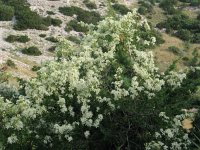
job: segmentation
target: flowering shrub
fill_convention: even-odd
[[[182,81],[186,75],[172,72],[167,75],[159,75],[157,66],[155,66],[152,52],[145,50],[156,43],[156,38],[151,35],[150,27],[145,19],[134,11],[117,20],[113,18],[107,18],[94,27],[90,25],[90,30],[81,43],[78,49],[72,46],[65,40],[61,42],[57,49],[58,56],[56,61],[47,62],[39,71],[37,77],[30,80],[25,86],[25,96],[21,95],[15,103],[11,101],[0,98],[0,121],[1,127],[0,132],[2,136],[1,140],[4,147],[8,149],[14,146],[25,149],[31,147],[49,149],[67,149],[70,143],[74,146],[82,146],[82,144],[77,145],[73,143],[82,139],[89,139],[94,130],[99,129],[103,120],[115,111],[129,109],[136,111],[141,105],[143,109],[148,105],[149,110],[154,110],[155,106],[150,104],[157,93],[161,91],[164,86],[169,86],[173,89],[181,85]]]
[[[186,113],[179,115],[177,115],[172,119],[167,116],[166,116],[164,112],[162,112],[158,115],[163,118],[162,119],[165,124],[165,129],[161,128],[159,132],[155,132],[155,140],[150,142],[146,144],[146,150],[153,150],[158,149],[166,150],[170,149],[171,150],[181,150],[185,149],[187,150],[191,144],[188,134],[185,129],[189,130],[190,129],[192,128],[192,121],[194,118],[194,113]]]

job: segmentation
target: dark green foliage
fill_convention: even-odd
[[[43,38],[46,37],[46,34],[40,34],[39,36]]]
[[[51,22],[52,25],[55,26],[60,26],[62,23],[63,22],[59,19],[52,19]]]
[[[162,22],[158,24],[157,25],[158,28],[166,28],[169,34],[170,33],[175,33],[174,35],[185,41],[189,41],[195,43],[199,43],[199,37],[200,29],[199,24],[200,26],[200,21],[195,19],[192,19],[185,15],[185,14],[180,13],[175,15],[174,15],[166,20],[167,21]]]
[[[97,7],[95,3],[90,1],[91,0],[84,0],[83,2],[86,6],[87,8],[92,9],[97,9]]]
[[[26,48],[25,48],[20,51],[24,54],[30,55],[37,56],[38,56],[42,54],[42,53],[37,47],[33,46],[30,47]]]
[[[188,30],[180,29],[182,30],[178,30],[175,34],[176,36],[185,41],[192,41],[192,35],[190,31]]]
[[[84,11],[83,9],[75,6],[70,6],[72,7],[59,7],[59,11],[63,14],[69,16],[73,16],[74,14],[78,14]]]
[[[10,67],[15,68],[16,66],[16,64],[10,59],[9,58],[6,62],[6,65]]]
[[[13,7],[5,5],[0,2],[0,21],[11,21],[11,20],[14,15],[14,11]]]
[[[200,20],[200,14],[198,14],[197,19]]]
[[[168,46],[168,50],[173,53],[177,55],[181,55],[182,53],[180,49],[178,47],[174,46],[170,46],[169,48]]]
[[[119,4],[116,4],[112,5],[112,6],[114,10],[122,15],[124,15],[131,11],[131,10],[126,7],[125,5]]]
[[[72,30],[74,30],[78,32],[82,32],[85,33],[89,30],[87,29],[89,28],[81,26],[78,22],[79,21],[73,20],[71,20],[71,21],[67,23],[65,30],[68,32]]]
[[[53,15],[56,14],[52,11],[47,11],[47,14],[49,15]]]
[[[61,7],[60,6],[59,11],[65,15],[70,16],[77,15],[77,21],[79,22],[81,21],[85,23],[92,24],[97,24],[97,21],[98,23],[101,19],[101,18],[100,14],[94,11],[88,11],[84,10],[81,8],[73,6],[69,7]]]
[[[193,43],[200,43],[200,33],[196,33],[195,35],[194,33],[193,39]]]
[[[46,30],[48,29],[48,25],[47,27],[44,18],[40,16],[35,12],[31,11],[30,7],[26,0],[2,0],[3,4],[8,7],[9,7],[8,11],[4,14],[9,13],[10,18],[12,16],[13,16],[12,12],[13,12],[15,16],[17,21],[16,22],[14,26],[15,29],[20,30],[31,29]],[[12,11],[11,8],[14,10]]]
[[[156,39],[156,44],[159,45],[164,43],[166,41],[162,38],[162,34],[160,32],[153,30],[151,31],[152,37],[153,35]]]
[[[178,0],[165,0],[161,1],[162,2],[158,5],[164,10],[166,10],[164,11],[168,14],[173,14],[177,13],[177,9],[175,9],[176,4],[177,6]]]
[[[200,0],[179,0],[182,2],[190,3],[191,6],[200,6]]]
[[[16,101],[19,95],[19,93],[16,88],[13,87],[5,83],[1,83],[0,86],[0,96],[6,98],[4,99],[8,99],[12,101]]]
[[[56,50],[56,46],[51,46],[48,50],[48,51],[53,52]]]
[[[55,43],[59,42],[58,41],[58,39],[54,37],[49,37],[45,38],[45,40]]]
[[[85,11],[85,12],[78,14],[77,19],[79,22],[81,21],[85,23],[92,24],[97,24],[101,19],[101,17],[99,13],[93,11],[91,12]]]
[[[8,42],[12,43],[15,42],[25,43],[29,41],[30,41],[30,40],[27,35],[9,35],[5,40]]]
[[[17,22],[14,27],[15,29],[20,30],[24,30],[29,28],[30,29],[46,30],[49,28],[46,25],[44,18],[41,17],[35,12],[30,11],[28,7],[27,9],[25,6],[25,8],[17,12],[16,16]]]
[[[147,13],[147,9],[145,7],[141,6],[140,8],[139,6],[138,13],[140,13],[141,15],[145,15]]]
[[[192,66],[199,66],[200,64],[200,59],[199,55],[200,57],[199,53],[199,49],[197,48],[198,49],[194,49],[192,53],[192,57],[193,56],[191,60],[189,61],[189,65]]]
[[[67,38],[68,40],[73,42],[77,44],[80,44],[81,41],[78,37],[74,36],[68,36]]]
[[[39,66],[34,65],[31,70],[33,71],[37,71],[40,70],[41,67]]]
[[[140,1],[137,3],[141,5],[140,6],[138,9],[138,13],[140,13],[142,15],[149,14],[153,12],[153,8],[154,2],[153,1],[149,2],[151,1],[142,0],[144,1]]]
[[[60,19],[52,18],[49,16],[45,18],[44,19],[44,24],[47,26],[53,25],[54,26],[59,26],[63,23],[62,22]]]

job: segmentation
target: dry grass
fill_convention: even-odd
[[[154,26],[158,23],[163,21],[166,20],[167,16],[166,18],[166,15],[164,15],[164,11],[162,9],[157,6],[155,6],[154,9],[152,16],[152,18],[150,19],[148,19],[152,24]]]
[[[161,71],[165,71],[174,61],[180,58],[180,59],[177,64],[177,70],[180,70],[186,68],[186,66],[184,62],[181,58],[185,57],[190,58],[192,58],[192,53],[195,48],[200,52],[200,44],[190,44],[188,49],[186,49],[185,44],[183,41],[175,37],[169,35],[165,33],[163,33],[163,38],[165,41],[166,42],[158,47],[156,47],[153,51],[155,56],[156,62]],[[179,48],[183,53],[183,55],[176,55],[168,50],[169,45],[170,46],[175,46]]]
[[[180,56],[178,56],[167,50],[169,46],[175,46],[181,49],[185,48],[183,46],[183,41],[182,41],[179,39],[175,37],[170,36],[167,34],[163,33],[163,38],[165,41],[165,43],[161,45],[160,46],[155,48],[153,51],[155,56],[156,62],[158,66],[160,69],[160,71],[165,71],[173,62],[173,61],[177,60]],[[182,62],[179,62],[177,65],[177,69],[181,69],[185,67],[184,66]]]

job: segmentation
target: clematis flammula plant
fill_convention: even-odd
[[[52,146],[59,141],[63,143],[70,143],[76,136],[76,130],[82,128],[82,133],[78,133],[84,137],[89,138],[91,128],[98,128],[106,114],[120,107],[120,102],[127,101],[133,101],[142,97],[146,97],[146,101],[150,101],[162,88],[166,82],[172,86],[180,85],[183,78],[177,79],[180,76],[172,74],[176,77],[176,80],[170,75],[164,78],[158,72],[158,68],[155,66],[152,52],[145,50],[150,46],[155,45],[156,39],[148,31],[152,30],[145,19],[134,11],[118,19],[107,18],[99,23],[94,29],[91,28],[89,32],[84,38],[78,48],[73,46],[68,42],[63,39],[57,49],[58,58],[54,61],[46,62],[38,73],[37,77],[30,80],[25,87],[26,96],[20,96],[19,100],[15,103],[8,100],[0,99],[0,119],[2,135],[10,141],[13,134],[17,140],[12,140],[9,144],[14,143],[25,144],[29,141],[35,144],[42,142],[48,146]],[[10,118],[15,121],[10,123]],[[7,141],[2,144],[8,144]]]

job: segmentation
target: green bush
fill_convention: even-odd
[[[70,20],[72,21],[68,22],[65,28],[66,31],[68,32],[72,30],[79,32],[81,32],[85,33],[89,30],[87,29],[89,28],[81,26],[78,22],[79,21],[74,20]]]
[[[197,33],[193,35],[193,43],[198,43],[199,45],[200,41],[200,33]]]
[[[0,83],[0,97],[5,97],[3,98],[9,99],[13,102],[15,102],[17,99],[19,95],[19,93],[16,88],[5,83]]]
[[[84,0],[83,2],[86,6],[87,8],[92,9],[97,9],[97,7],[95,3],[90,1],[91,0]]]
[[[171,33],[175,33],[174,35],[185,41],[189,41],[194,43],[198,43],[199,39],[200,28],[199,27],[200,22],[199,20],[190,18],[186,15],[182,13],[181,13],[174,15],[170,17],[165,21],[158,24],[157,25],[158,28],[166,28],[166,32]]]
[[[73,16],[75,13],[76,15],[81,13],[85,11],[81,8],[74,6],[70,6],[72,7],[59,7],[59,11],[63,14],[69,16]]]
[[[14,11],[13,7],[2,4],[1,3],[0,1],[0,21],[11,21],[13,16],[14,16]]]
[[[61,20],[56,18],[52,18],[49,16],[45,18],[44,19],[44,24],[47,26],[53,25],[54,26],[59,26],[63,23],[62,22]]]
[[[193,6],[200,6],[200,0],[191,0],[191,1],[190,5]]]
[[[176,4],[177,6],[178,0],[164,0],[160,2],[159,6],[164,10],[165,10],[167,14],[174,14],[178,12],[177,8],[176,10],[175,8]]]
[[[33,46],[30,47],[26,48],[25,48],[20,51],[24,54],[35,56],[38,56],[42,54],[42,53],[37,47]]]
[[[52,17],[51,24],[54,26],[60,26],[62,23],[63,22],[59,19],[53,19]]]
[[[39,34],[39,37],[43,37],[42,38],[46,37],[46,34]]]
[[[53,37],[48,37],[46,38],[45,39],[45,40],[55,43],[59,42],[57,38]]]
[[[142,6],[140,8],[139,6],[138,13],[141,13],[139,14],[144,15],[148,12],[146,8]]]
[[[140,6],[138,10],[139,13],[143,15],[145,15],[147,12],[149,14],[153,12],[153,7],[154,3],[153,0],[152,1],[148,1],[142,0],[144,1],[140,1],[137,3],[141,5]]]
[[[83,13],[78,14],[77,19],[79,22],[81,21],[85,23],[92,24],[97,24],[101,19],[101,17],[99,13],[93,11],[91,12],[86,11]]]
[[[4,13],[6,15],[8,13],[10,17],[13,16],[13,12],[15,16],[17,21],[16,22],[14,26],[14,29],[20,30],[31,29],[46,30],[49,28],[45,24],[44,18],[40,16],[35,12],[31,11],[31,10],[27,1],[25,0],[10,0],[6,1],[4,0],[1,2],[5,5],[0,5],[3,6],[10,7],[7,9],[9,10]],[[11,10],[12,9],[14,10]]]
[[[31,70],[33,71],[37,71],[40,70],[41,67],[39,66],[34,65]]]
[[[53,52],[56,50],[56,46],[50,46],[52,47],[48,48],[48,51]]]
[[[47,14],[49,15],[53,15],[56,14],[52,11],[47,11]]]
[[[168,46],[168,50],[173,53],[177,55],[183,54],[182,53],[182,52],[178,47],[174,46],[170,46],[169,48]]]
[[[31,12],[30,10],[26,9],[25,10],[21,10],[21,11],[17,13],[16,20],[17,18],[17,22],[14,26],[14,29],[19,30],[31,29],[44,30],[48,30],[48,26],[45,24],[47,24],[46,21],[35,12]]]
[[[190,31],[188,30],[180,29],[182,30],[178,30],[175,34],[176,36],[185,41],[192,41],[192,35]]]
[[[15,68],[16,66],[16,64],[10,59],[9,58],[6,62],[6,65],[10,67]]]
[[[30,40],[27,35],[9,35],[5,40],[8,42],[12,43],[15,42],[25,43],[29,41],[30,41]]]
[[[113,4],[112,6],[114,10],[122,15],[124,15],[131,11],[131,10],[126,7],[125,5],[119,4]]]
[[[198,14],[197,19],[200,20],[200,14]]]
[[[67,38],[68,40],[77,44],[80,44],[81,40],[76,36],[68,36]]]
[[[75,14],[76,16],[77,14],[77,21],[79,22],[81,21],[85,23],[92,24],[90,23],[94,24],[98,24],[96,23],[98,22],[102,19],[101,18],[100,14],[94,11],[88,11],[84,10],[81,8],[73,6],[69,7],[61,7],[59,8],[60,12],[64,14],[65,15],[71,16]]]

